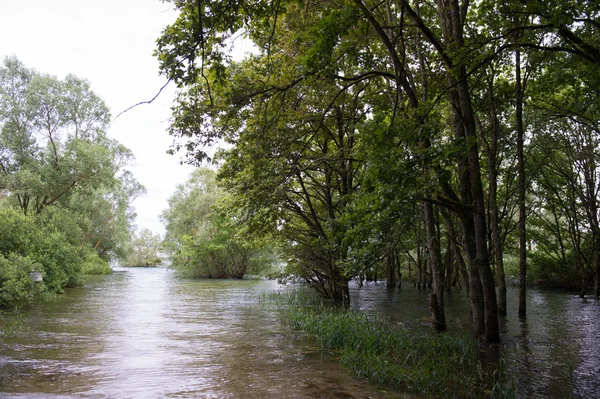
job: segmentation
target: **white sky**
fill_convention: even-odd
[[[90,81],[93,89],[107,104],[111,110],[113,117],[132,105],[152,98],[167,80],[158,76],[158,63],[152,55],[156,40],[163,28],[174,21],[177,15],[169,4],[155,0],[0,0],[0,58],[14,54],[28,67],[63,78],[68,72]],[[186,180],[193,167],[179,164],[180,155],[170,156],[165,153],[173,140],[166,132],[174,88],[169,86],[152,104],[139,106],[122,115],[112,123],[108,134],[132,150],[136,157],[136,165],[131,167],[135,177],[147,188],[147,195],[135,201],[138,228],[148,228],[157,233],[165,232],[158,215],[167,207],[167,199],[173,192],[176,185]]]

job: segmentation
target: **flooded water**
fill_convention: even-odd
[[[85,287],[72,290],[55,301],[37,306],[26,314],[24,330],[15,336],[4,339],[0,345],[0,397],[49,398],[211,398],[408,398],[397,392],[386,392],[375,386],[355,379],[330,356],[322,353],[309,340],[285,331],[276,314],[265,310],[257,303],[260,292],[279,289],[274,281],[195,281],[176,279],[167,269],[128,269],[109,276],[92,277]]]
[[[275,314],[258,304],[260,293],[281,289],[274,281],[195,281],[176,279],[167,269],[126,269],[109,276],[92,277],[85,287],[72,290],[52,302],[38,305],[25,314],[24,327],[16,336],[6,338],[0,342],[0,397],[21,398],[312,398],[410,398],[398,392],[387,392],[376,386],[353,378],[333,357],[320,352],[310,340],[286,330]],[[595,300],[584,300],[558,292],[529,290],[528,319],[524,323],[516,318],[517,294],[516,290],[509,292],[509,316],[502,320],[503,359],[516,384],[517,398],[600,398],[600,303]],[[430,332],[426,292],[404,285],[402,289],[386,289],[385,283],[370,283],[361,288],[351,286],[352,306],[372,316],[385,319],[392,325],[407,328],[417,333]],[[447,317],[451,331],[468,327],[466,303],[462,292],[453,292],[447,298]]]
[[[511,376],[515,380],[516,397],[521,398],[580,398],[585,399],[600,398],[600,301],[593,299],[584,299],[559,291],[529,289],[527,301],[528,316],[525,322],[517,318],[518,300],[518,288],[509,287],[507,304],[510,315],[500,320],[502,337],[501,353]],[[372,283],[360,289],[353,289],[353,307],[375,317],[382,317],[393,325],[410,329],[415,332],[429,332],[430,320],[428,313],[427,290],[419,290],[405,284],[402,289],[387,289],[384,283]],[[456,291],[446,296],[446,314],[450,332],[462,328],[469,329],[467,303],[462,292]]]

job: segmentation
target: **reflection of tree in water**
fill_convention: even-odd
[[[575,390],[571,384],[573,367],[582,361],[579,355],[580,351],[580,342],[577,331],[577,325],[572,319],[577,317],[570,305],[570,299],[561,292],[548,292],[532,290],[529,295],[527,305],[529,310],[527,320],[518,320],[518,330],[511,330],[512,324],[507,322],[507,333],[517,338],[514,348],[507,348],[506,355],[509,369],[516,382],[517,397],[571,397]]]
[[[579,326],[581,335],[580,339],[582,343],[579,349],[581,361],[575,369],[571,368],[573,376],[571,382],[575,396],[584,398],[597,396],[600,392],[600,341],[599,337],[600,333],[600,303],[596,300],[585,300],[581,301],[573,299],[571,302],[572,307],[577,309],[576,315],[576,320],[573,320],[573,326]]]

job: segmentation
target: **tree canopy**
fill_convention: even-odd
[[[180,275],[188,277],[217,278],[242,278],[248,274],[260,274],[269,270],[273,265],[274,257],[269,255],[272,247],[266,245],[251,232],[245,232],[235,226],[233,216],[227,209],[228,194],[217,185],[215,171],[205,168],[200,168],[194,171],[186,183],[178,186],[175,192],[169,199],[169,208],[163,212],[162,218],[167,230],[163,245],[170,255],[171,265]]]
[[[126,255],[135,216],[131,203],[145,190],[126,168],[133,159],[131,151],[107,135],[111,115],[106,105],[92,90],[89,82],[69,74],[62,79],[30,69],[15,57],[6,57],[0,67],[0,210],[2,214],[0,229],[5,235],[0,250],[1,263],[0,270],[0,305],[32,301],[36,294],[62,292],[64,288],[80,284],[84,273],[110,273],[108,261]],[[34,271],[42,273],[43,283],[34,286],[29,284],[29,273]]]
[[[163,31],[156,50],[161,72],[177,84],[179,91],[169,132],[176,138],[171,151],[184,150],[193,163],[209,159],[203,148],[223,140],[230,145],[221,155],[220,180],[233,196],[240,213],[237,220],[284,239],[288,272],[312,283],[323,294],[345,303],[349,279],[383,262],[393,269],[403,253],[413,260],[423,235],[426,243],[426,269],[433,286],[433,319],[437,330],[445,330],[444,293],[454,269],[460,270],[468,294],[474,335],[493,343],[499,340],[498,314],[506,313],[505,260],[520,256],[520,270],[509,270],[521,278],[523,299],[527,272],[527,251],[534,229],[549,229],[558,241],[562,229],[570,230],[564,214],[580,217],[570,227],[572,237],[586,236],[590,254],[579,253],[582,293],[595,274],[597,296],[600,292],[600,240],[597,233],[597,145],[591,138],[598,128],[598,7],[594,1],[503,2],[446,0],[433,3],[400,0],[282,1],[189,1],[172,1],[180,13],[178,20]],[[229,50],[239,35],[253,42],[258,51],[242,60],[233,60]],[[556,200],[571,185],[575,185],[569,210]],[[543,277],[543,257],[533,256],[535,277]],[[560,252],[544,246],[552,258]],[[421,226],[415,235],[407,226]],[[567,158],[582,153],[581,161]],[[550,143],[558,144],[557,151],[550,151]]]

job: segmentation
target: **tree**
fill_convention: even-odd
[[[128,253],[123,262],[123,266],[142,266],[140,267],[156,266],[162,263],[162,259],[159,253],[162,245],[162,239],[160,235],[152,233],[149,229],[144,229],[135,234],[131,242]]]
[[[40,213],[47,207],[67,198],[78,189],[95,189],[115,175],[114,142],[107,138],[105,133],[110,117],[108,108],[91,90],[88,82],[70,75],[62,81],[53,76],[43,75],[28,69],[14,57],[5,59],[0,74],[0,172],[0,188],[9,192],[16,200],[24,213]]]
[[[66,205],[71,212],[77,217],[78,223],[83,232],[82,240],[87,244],[93,247],[102,259],[109,260],[116,258],[123,260],[128,256],[128,245],[130,241],[135,217],[135,213],[132,206],[134,200],[145,193],[145,189],[133,176],[129,171],[122,169],[109,184],[103,185],[94,191],[77,192],[73,194]],[[127,161],[131,155],[127,149]]]
[[[111,116],[105,104],[91,89],[89,82],[71,75],[61,79],[28,69],[16,57],[7,57],[0,68],[0,213],[0,233],[3,237],[0,252],[0,305],[32,301],[42,292],[59,293],[82,282],[84,274],[112,272],[107,261],[123,254],[124,245],[128,240],[134,216],[130,202],[143,192],[143,188],[125,168],[134,156],[129,150],[105,134]],[[23,284],[34,270],[42,273],[43,283],[24,289]]]
[[[126,168],[133,158],[132,152],[116,141],[108,138],[106,132],[110,119],[110,113],[103,101],[91,90],[89,82],[71,75],[66,76],[63,80],[28,69],[15,57],[4,58],[0,74],[0,190],[7,194],[10,202],[19,208],[25,214],[41,214],[50,207],[58,206],[69,209],[81,229],[81,243],[90,244],[104,260],[122,254],[121,245],[128,241],[133,215],[131,208],[132,201],[144,192],[144,188],[133,178]]]
[[[405,212],[388,213],[397,219],[350,245],[350,240],[338,237],[337,231],[361,231],[345,221],[359,221],[361,209],[370,209],[375,215],[399,208],[383,200],[374,205],[359,205],[363,199],[386,197],[375,194],[394,188],[397,201],[413,205],[412,197],[421,201],[429,264],[437,307],[435,324],[443,330],[443,302],[444,282],[438,212],[443,209],[455,215],[461,226],[448,236],[457,246],[452,251],[457,262],[466,264],[473,334],[490,342],[499,341],[498,312],[506,312],[502,248],[516,223],[512,216],[517,203],[507,199],[512,191],[512,157],[519,155],[522,222],[524,206],[527,126],[527,109],[520,109],[533,85],[524,90],[525,77],[515,80],[513,72],[549,65],[533,56],[561,54],[580,67],[578,73],[594,70],[597,63],[596,11],[590,1],[580,6],[568,1],[542,5],[529,2],[469,2],[446,0],[437,2],[348,0],[339,2],[252,1],[174,1],[181,17],[163,32],[156,52],[162,72],[181,88],[170,133],[179,138],[171,150],[185,149],[194,161],[207,158],[200,147],[225,139],[233,146],[226,157],[224,180],[249,204],[257,200],[254,210],[275,232],[280,219],[296,229],[287,236],[292,244],[302,243],[302,272],[324,271],[320,264],[339,264],[322,281],[330,281],[341,270],[341,284],[357,270],[348,266],[358,244],[389,241],[387,252],[402,240],[395,234]],[[355,165],[354,189],[340,197],[341,208],[328,207],[328,178],[337,179],[345,161]],[[356,146],[351,158],[337,157],[343,150],[325,143],[329,131],[334,132],[335,111],[344,108],[339,124],[348,133],[351,127]],[[240,63],[230,61],[225,43],[240,30],[257,45],[258,55]],[[384,164],[393,172],[411,168],[416,172],[392,176],[381,172]],[[501,298],[497,305],[492,263],[496,268]],[[523,145],[517,155],[508,148],[508,143],[517,139]],[[279,177],[275,186],[267,184],[267,169]],[[297,210],[281,208],[293,194],[299,198],[290,202]],[[509,57],[513,51],[520,55],[527,69]],[[451,230],[452,217],[444,219],[447,230]],[[268,209],[276,216],[261,214]],[[369,140],[380,135],[386,139]]]
[[[272,73],[286,61],[292,74],[284,83],[267,81],[262,91],[250,91],[251,96],[236,97],[238,106],[252,98],[253,93],[273,93],[269,98],[277,101],[306,81],[316,81],[320,84],[338,84],[338,90],[330,90],[327,103],[335,104],[334,99],[343,93],[350,92],[360,83],[383,80],[392,88],[392,101],[383,106],[387,115],[383,122],[395,132],[414,133],[415,137],[408,140],[413,149],[430,147],[432,130],[424,134],[416,133],[426,125],[422,117],[426,111],[421,109],[409,64],[395,47],[392,41],[403,38],[403,31],[386,32],[382,18],[389,14],[376,7],[371,9],[359,0],[342,7],[329,4],[312,4],[304,10],[293,5],[278,3],[274,6],[239,3],[240,9],[228,9],[226,14],[232,19],[221,19],[216,11],[224,12],[217,2],[205,3],[205,9],[195,9],[192,3],[178,3],[182,12],[180,20],[166,31],[159,41],[159,60],[164,71],[181,85],[204,85],[203,89],[194,91],[194,99],[213,105],[219,105],[218,83],[226,81],[227,73],[216,46],[207,47],[215,41],[219,41],[235,28],[244,27],[263,51],[267,72]],[[473,284],[485,283],[485,301],[472,290],[472,299],[477,306],[486,307],[486,321],[483,312],[474,312],[478,334],[484,335],[485,323],[489,325],[488,340],[497,341],[497,320],[495,324],[495,297],[487,253],[485,222],[476,140],[469,139],[470,151],[463,158],[464,171],[462,177],[464,229],[471,237],[467,242],[473,256],[468,257],[472,269],[471,280]],[[223,136],[218,129],[210,129],[210,125],[194,124],[195,121],[222,120],[227,114],[210,113],[198,118],[203,113],[191,111],[174,125],[176,133],[188,138],[199,132],[201,145]],[[438,52],[449,69],[455,68],[454,61],[441,48],[438,41],[419,14],[405,5],[403,10],[409,11],[420,32]],[[473,122],[472,110],[468,109],[470,99],[466,82],[466,68],[456,69],[465,77],[450,83],[450,87],[460,86],[468,91],[457,91],[451,108],[462,107],[465,115]],[[473,123],[463,126],[457,113],[455,121],[457,139],[476,138]],[[205,42],[202,21],[204,14],[214,30],[224,36],[208,36]],[[450,20],[446,21],[447,39],[461,45],[460,32],[451,33],[452,26]],[[443,283],[436,277],[435,288],[441,310],[443,313]],[[433,220],[431,202],[424,205],[427,220]],[[434,232],[428,222],[428,242],[433,245]],[[215,77],[205,75],[204,61],[210,61],[208,65]],[[433,262],[434,276],[440,276],[439,262]],[[201,57],[200,64],[189,63],[196,56]],[[301,47],[285,48],[284,42]],[[191,110],[189,101],[180,109]],[[445,184],[446,191],[456,198],[449,186]],[[296,62],[291,55],[304,54]],[[351,48],[355,50],[347,57],[342,56]],[[373,38],[378,39],[378,46],[372,46]],[[435,247],[431,247],[430,256],[438,251]],[[193,142],[186,147],[193,151],[195,147]],[[359,49],[363,49],[369,56],[363,57]],[[274,17],[272,25],[263,23]],[[183,48],[193,48],[192,54]],[[476,209],[465,213],[464,208]],[[375,93],[389,95],[389,91]],[[320,110],[327,112],[330,108],[325,107]],[[462,129],[469,127],[466,135]]]
[[[195,278],[243,278],[248,272],[257,273],[270,266],[264,262],[263,251],[260,242],[249,237],[244,237],[239,228],[223,207],[219,207],[219,203],[227,201],[227,193],[216,185],[215,172],[209,169],[201,168],[194,171],[186,183],[177,187],[176,192],[169,198],[169,208],[163,212],[162,218],[167,230],[164,245],[170,257],[172,267],[182,275]]]

